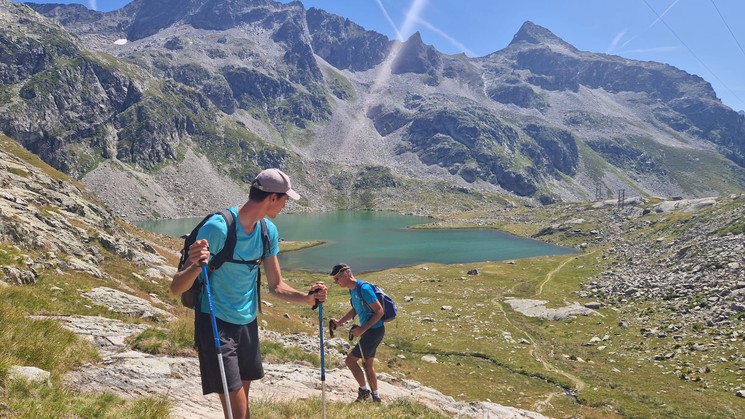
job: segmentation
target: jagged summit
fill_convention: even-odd
[[[54,165],[80,178],[109,180],[108,159],[133,170],[153,170],[160,176],[147,196],[169,198],[138,201],[126,215],[144,218],[157,206],[157,217],[193,215],[212,210],[213,196],[199,209],[168,177],[171,172],[199,163],[231,178],[238,189],[262,167],[277,166],[304,175],[298,182],[317,192],[304,206],[315,209],[338,205],[386,208],[408,195],[407,181],[449,182],[468,188],[509,193],[544,203],[560,200],[590,200],[623,188],[651,196],[709,196],[737,191],[745,184],[744,117],[721,104],[706,80],[668,65],[579,50],[530,20],[523,24],[508,47],[484,57],[449,56],[426,44],[419,33],[399,42],[323,10],[267,0],[136,0],[120,10],[93,15],[80,8],[30,6],[65,26],[71,50],[58,51],[62,34],[38,46],[45,34],[65,32],[62,27],[37,15],[38,25],[16,24],[24,15],[0,0],[0,50],[11,51],[0,67],[0,82],[6,84],[7,112],[0,114],[0,129]],[[327,170],[326,163],[330,155],[350,166]],[[191,158],[205,153],[202,164]]]
[[[509,45],[511,46],[518,43],[523,42],[534,44],[560,44],[571,49],[576,51],[576,48],[563,40],[547,29],[530,21],[526,21],[514,36]]]

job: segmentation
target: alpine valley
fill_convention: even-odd
[[[743,418],[745,412],[745,116],[723,105],[707,81],[668,65],[580,51],[534,23],[525,21],[505,48],[481,58],[442,54],[415,34],[404,42],[393,41],[343,18],[301,4],[254,0],[135,0],[120,10],[102,13],[76,5],[26,4],[0,0],[0,417],[222,418],[218,397],[201,395],[198,361],[193,347],[194,315],[169,290],[182,241],[137,229],[126,221],[201,215],[245,202],[250,180],[264,167],[286,170],[302,197],[288,211],[351,209],[387,210],[428,215],[431,222],[418,228],[489,228],[572,248],[577,252],[536,258],[443,265],[435,262],[360,274],[395,298],[399,314],[375,356],[383,404],[353,403],[356,382],[342,360],[350,349],[345,330],[325,341],[325,360],[321,362],[318,313],[262,292],[261,345],[266,376],[251,386],[251,413],[262,418],[319,417],[327,392],[329,419],[369,416],[400,418]],[[330,278],[325,274],[286,271],[282,277],[297,290]],[[327,317],[348,311],[350,296],[336,287],[324,305]],[[283,253],[319,243],[282,241]],[[327,391],[318,380],[322,362],[328,367]]]
[[[404,42],[392,41],[349,20],[295,2],[286,4],[265,0],[136,0],[119,10],[102,14],[79,5],[23,4],[0,0],[0,130],[57,169],[78,179],[122,217],[132,220],[196,215],[242,201],[248,181],[263,167],[278,166],[291,175],[303,198],[292,210],[365,208],[422,211],[426,206],[463,207],[461,196],[470,194],[475,201],[499,193],[518,201],[546,204],[561,201],[587,201],[625,196],[681,196],[694,198],[738,192],[745,187],[745,116],[722,104],[707,81],[668,65],[580,51],[537,24],[525,21],[505,48],[480,58],[442,54],[415,34]]]

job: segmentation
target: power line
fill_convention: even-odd
[[[677,34],[657,12],[648,2],[647,0],[643,0],[647,6],[658,18],[666,27],[678,40],[693,56],[705,69],[735,97],[745,106],[745,101],[741,98],[708,67],[693,51]]]
[[[732,36],[734,40],[745,57],[745,51],[734,34],[730,27],[727,23],[720,11],[713,0],[711,0],[711,2],[717,12],[722,20],[722,21]]]

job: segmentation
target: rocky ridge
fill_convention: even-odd
[[[508,47],[483,57],[448,56],[425,44],[417,33],[405,42],[395,42],[344,19],[316,9],[305,10],[301,4],[254,0],[136,1],[116,12],[100,13],[59,5],[21,5],[0,0],[3,35],[8,52],[0,73],[3,89],[0,128],[57,168],[84,180],[97,194],[106,195],[106,180],[125,185],[135,171],[145,180],[134,203],[124,202],[132,197],[110,194],[104,199],[113,208],[124,207],[129,220],[194,215],[213,210],[180,198],[172,179],[194,177],[193,155],[208,162],[206,173],[231,184],[204,191],[205,201],[227,207],[225,192],[240,189],[261,167],[280,166],[294,178],[306,198],[298,204],[302,209],[349,208],[386,208],[387,201],[373,199],[378,192],[404,201],[413,189],[446,183],[478,193],[500,192],[540,202],[589,201],[600,187],[604,198],[619,189],[638,190],[650,196],[690,195],[698,197],[735,192],[743,186],[742,141],[745,124],[743,117],[720,103],[707,81],[669,66],[580,51],[542,27],[526,21]],[[364,185],[345,181],[350,172],[364,174],[387,170],[394,182]],[[29,68],[25,54],[19,44],[35,50],[39,66]],[[697,175],[689,176],[676,165],[682,160]]]
[[[34,282],[41,271],[51,269],[61,274],[67,271],[80,271],[91,275],[96,278],[107,278],[110,276],[99,267],[104,258],[101,248],[135,265],[156,267],[155,275],[162,275],[157,270],[165,261],[154,248],[141,239],[127,232],[116,218],[81,185],[53,170],[8,138],[0,135],[0,186],[0,242],[10,243],[23,254],[23,262],[15,266],[3,266],[5,281],[15,284],[29,284]],[[11,151],[26,155],[26,159],[37,161],[37,165],[30,164]]]

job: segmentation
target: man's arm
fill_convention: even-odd
[[[189,262],[186,267],[174,275],[170,287],[171,293],[178,295],[188,290],[202,271],[201,266],[207,262],[210,256],[209,247],[207,240],[203,239],[194,242],[189,249]]]
[[[374,311],[373,315],[370,318],[365,324],[358,328],[353,328],[352,332],[354,336],[360,336],[368,330],[381,319],[383,318],[384,314],[384,309],[380,303],[377,299],[371,304],[369,304],[370,308]]]
[[[280,266],[276,255],[266,258],[263,262],[267,279],[268,287],[270,292],[281,299],[286,301],[304,304],[308,305],[312,305],[325,302],[327,295],[327,289],[323,282],[318,282],[313,285],[310,290],[313,294],[302,292],[294,289],[283,280],[281,274]]]
[[[354,309],[355,308],[351,308],[341,319],[330,318],[330,321],[335,324],[336,328],[340,325],[342,325],[354,317],[356,313]]]

